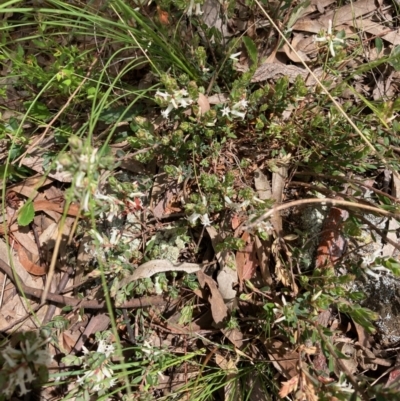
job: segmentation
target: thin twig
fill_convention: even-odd
[[[386,197],[396,203],[400,203],[400,199],[393,196],[389,194],[363,182],[359,180],[353,179],[346,177],[339,176],[335,176],[324,174],[309,172],[295,172],[294,175],[297,176],[310,176],[315,177],[332,180],[347,183],[354,184],[367,189],[375,193]],[[291,186],[300,185],[304,185],[302,182],[292,181],[287,185]],[[323,188],[318,187],[318,190]],[[332,192],[334,191],[329,190]]]
[[[74,306],[78,305],[81,307],[88,309],[105,309],[106,305],[104,301],[100,302],[96,300],[82,300],[48,292],[46,300],[63,305]],[[38,299],[42,298],[43,291],[29,286],[25,285],[16,272],[14,276],[13,271],[9,265],[0,258],[0,270],[7,274],[15,286],[18,280],[20,282],[20,286],[16,286],[19,290],[25,294]],[[120,309],[127,308],[139,308],[157,305],[164,305],[169,302],[169,301],[162,296],[147,296],[149,297],[137,298],[125,302],[120,305],[114,305],[115,307]]]
[[[70,278],[70,277],[73,273],[73,269],[72,267],[68,267],[66,273],[65,271],[56,290],[55,294],[60,294],[65,288]],[[49,322],[52,318],[54,314],[56,309],[56,305],[52,304],[50,305],[49,305],[44,318],[42,322],[42,326],[43,325]]]
[[[370,211],[370,212],[397,219],[399,219],[400,217],[398,214],[392,213],[374,206],[351,202],[338,199],[326,198],[312,198],[306,199],[298,200],[279,205],[271,209],[264,213],[258,218],[254,221],[247,225],[244,229],[247,230],[254,227],[274,214],[280,211],[294,207],[307,205],[308,204],[329,204],[333,206],[339,206],[352,208],[356,208]]]

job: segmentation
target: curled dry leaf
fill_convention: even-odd
[[[14,247],[17,251],[19,260],[21,264],[25,269],[28,272],[33,275],[37,276],[41,276],[46,274],[47,270],[47,268],[36,264],[31,261],[28,257],[23,247],[17,244],[14,244]]]
[[[240,219],[238,214],[234,214],[232,217],[231,224],[233,230],[235,230],[239,227],[242,222],[242,219]]]
[[[110,322],[110,317],[103,313],[93,316],[92,317],[86,327],[83,334],[80,338],[78,342],[76,343],[74,348],[76,352],[80,351],[86,340],[88,338],[94,333],[99,332],[106,330],[109,326]]]
[[[47,211],[54,211],[59,213],[62,214],[64,210],[64,206],[62,204],[49,201],[45,200],[37,200],[39,201],[34,201],[33,204],[35,212],[40,211],[46,212]],[[67,211],[67,215],[73,216],[75,217],[79,215],[79,205],[77,204],[71,204],[68,209]]]
[[[159,273],[163,273],[173,271],[179,271],[189,273],[193,273],[198,272],[201,268],[200,264],[192,263],[173,263],[168,260],[164,259],[156,259],[145,263],[136,268],[134,272],[130,275],[122,280],[119,285],[119,288],[131,282],[139,279],[152,277],[154,275]]]
[[[228,94],[220,93],[222,94],[215,94],[208,97],[208,100],[209,104],[221,104],[226,103],[229,99],[229,98]]]
[[[52,183],[54,181],[41,175],[36,175],[31,177],[30,177],[17,184],[12,185],[8,186],[7,190],[7,194],[10,192],[15,192],[29,198],[33,199],[37,194],[37,189]]]
[[[200,114],[202,115],[206,113],[206,112],[210,110],[210,104],[208,98],[203,93],[199,93],[199,96],[197,102],[200,110]]]
[[[292,392],[297,390],[299,382],[300,376],[296,375],[289,380],[281,383],[281,388],[279,394],[280,397],[283,398],[287,397]]]
[[[236,348],[241,348],[243,345],[243,334],[239,329],[235,328],[231,329],[221,329],[221,331],[231,342]]]
[[[215,281],[209,276],[208,276],[201,271],[198,271],[197,274],[200,286],[204,289],[207,285],[211,293],[209,299],[212,314],[214,321],[217,325],[221,324],[227,318],[228,314],[228,309],[220,292]]]
[[[159,22],[163,25],[169,25],[170,23],[169,18],[169,13],[163,10],[158,6],[157,7],[157,11]]]

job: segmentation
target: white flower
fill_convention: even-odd
[[[158,96],[166,100],[171,96],[170,94],[163,92],[157,91],[155,95],[156,96]]]
[[[2,389],[2,393],[10,397],[18,387],[20,395],[28,394],[28,390],[26,384],[31,383],[36,379],[36,374],[37,370],[32,370],[33,367],[37,368],[38,365],[47,366],[51,360],[51,356],[46,348],[42,349],[48,341],[38,337],[36,339],[21,341],[19,345],[21,349],[15,349],[9,344],[1,350],[4,361],[2,368],[2,370],[7,377],[7,383]],[[26,360],[31,360],[32,362],[28,364]]]
[[[61,173],[64,169],[64,167],[57,159],[56,164],[56,171],[57,173]]]
[[[106,343],[107,342],[101,339],[98,343],[97,351],[89,351],[84,345],[82,348],[84,355],[83,359],[84,359],[83,365],[88,369],[82,377],[78,377],[77,381],[78,385],[85,386],[89,384],[93,385],[92,390],[96,392],[103,391],[113,386],[115,382],[112,378],[113,372],[111,368],[108,364],[109,362],[108,360],[114,352],[114,345]],[[90,354],[94,354],[99,353],[104,354],[107,359],[102,362],[100,366],[97,366],[93,368],[90,356]]]
[[[85,173],[83,171],[79,171],[81,172],[78,172],[75,178],[75,184],[76,188],[82,188],[84,187],[83,182],[85,177]]]
[[[276,307],[272,309],[275,314],[278,315],[282,315],[282,316],[275,320],[273,323],[278,323],[282,321],[286,320],[286,318],[284,314],[284,308],[287,304],[285,297],[282,294],[282,302],[283,306],[279,305],[281,304],[275,303],[275,305]]]
[[[250,203],[250,201],[248,200],[246,200],[239,204],[237,203],[232,202],[230,198],[228,196],[224,196],[224,199],[228,207],[232,209],[233,210],[238,210],[236,211],[242,210],[242,209],[247,207]]]
[[[227,106],[225,107],[221,110],[222,114],[222,116],[229,116],[229,114],[231,111],[229,107]]]
[[[238,109],[246,109],[248,106],[248,101],[245,99],[243,99],[233,105],[233,109],[237,110]]]
[[[312,301],[316,301],[322,293],[322,290],[318,291],[317,293],[312,296]]]
[[[231,114],[236,117],[240,117],[242,119],[246,116],[246,112],[237,110],[240,107],[242,100],[234,105],[232,109],[231,109],[227,106],[224,107],[221,111],[223,117],[226,116],[227,116],[228,118],[229,114]]]
[[[321,37],[314,37],[314,41],[317,42],[327,42],[329,47],[330,52],[333,58],[335,55],[334,44],[337,43],[343,44],[344,40],[332,34],[332,20],[329,20],[328,25],[328,29],[326,35]]]
[[[156,275],[155,280],[154,286],[156,294],[161,295],[163,292],[162,288],[159,282],[159,277],[157,276]]]
[[[104,240],[102,236],[101,236],[99,232],[93,229],[92,228],[89,232],[92,238],[97,239],[97,240],[100,244],[104,244]],[[86,348],[84,346],[82,347],[84,350],[84,354]],[[88,352],[87,349],[86,351]]]
[[[366,274],[376,279],[379,279],[380,275],[380,274],[373,273],[376,272],[374,271],[392,273],[391,270],[381,265],[373,265],[375,262],[376,258],[380,256],[381,252],[378,248],[373,254],[366,255],[362,257],[362,261],[361,266]]]
[[[105,354],[105,355],[107,358],[111,356],[114,352],[115,349],[113,344],[107,344],[104,340],[100,340],[98,346],[97,352]]]
[[[151,344],[147,341],[146,340],[143,342],[142,351],[143,352],[148,355],[152,354],[153,350],[153,348]]]
[[[196,222],[201,216],[199,213],[194,213],[187,218],[191,225],[194,225]]]
[[[233,109],[231,111],[232,116],[233,115],[239,117],[243,119],[244,119],[244,118],[246,114],[246,112],[241,112],[237,110]]]
[[[164,118],[168,118],[169,114],[172,110],[173,109],[173,105],[171,102],[166,109],[161,112],[161,114]]]
[[[277,319],[273,322],[275,324],[280,322],[286,320],[286,318],[287,317],[283,316]]]
[[[192,104],[193,100],[189,97],[187,97],[188,93],[186,89],[181,89],[179,90],[175,90],[173,94],[170,94],[158,91],[156,92],[156,96],[160,97],[166,101],[169,101],[167,108],[161,112],[161,113],[164,118],[168,118],[169,115],[172,110],[181,107],[185,108]]]
[[[206,227],[211,225],[211,221],[210,220],[208,214],[205,214],[200,217],[202,223],[204,227]]]
[[[89,210],[89,205],[90,193],[88,190],[85,195],[82,207],[82,210],[88,212]]]
[[[191,225],[194,225],[198,219],[200,219],[204,227],[210,226],[211,224],[208,214],[201,215],[198,213],[194,213],[187,218]]]
[[[91,153],[90,156],[90,160],[89,160],[91,164],[94,164],[95,163],[97,158],[97,154],[98,148],[94,148]]]
[[[241,52],[239,52],[237,53],[231,54],[229,58],[232,60],[237,61],[239,61],[238,58],[241,54]]]
[[[201,4],[199,3],[195,3],[195,0],[190,0],[190,3],[186,11],[186,13],[189,17],[190,16],[192,15],[193,7],[195,7],[195,15],[202,15],[203,13],[203,11],[201,9]]]
[[[171,100],[172,101],[176,104],[176,108],[181,107],[186,107],[193,103],[193,101],[192,99],[188,97],[184,97],[184,96],[188,96],[188,93],[186,89],[180,89],[182,90],[174,91],[174,93]]]

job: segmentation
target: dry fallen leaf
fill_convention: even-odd
[[[202,115],[206,113],[206,112],[210,110],[210,104],[208,98],[203,93],[199,93],[199,97],[197,101],[200,110],[200,114]]]
[[[220,292],[222,296],[225,301],[229,301],[233,300],[236,296],[236,291],[233,287],[237,282],[237,273],[235,269],[234,258],[233,254],[226,251],[216,252],[216,258],[219,264],[221,269],[217,276],[217,280]],[[214,227],[209,226],[205,228],[210,237],[214,250],[219,243],[223,241],[222,236],[218,233]]]
[[[319,269],[332,267],[338,259],[342,257],[346,248],[346,243],[345,239],[341,233],[341,226],[348,216],[348,212],[342,209],[332,206],[324,222],[317,250],[317,255],[315,267]]]
[[[159,20],[162,25],[170,25],[169,16],[168,12],[164,11],[158,6],[157,5],[157,10],[158,18]]]
[[[234,214],[231,221],[231,225],[233,230],[236,230],[240,225],[242,221],[240,220],[242,219],[240,219],[238,214]]]
[[[22,246],[15,244],[14,246],[17,250],[19,260],[21,264],[25,269],[28,272],[33,275],[37,276],[41,276],[47,273],[47,268],[43,266],[36,264],[30,260]]]
[[[64,331],[65,332],[61,333],[62,343],[61,342],[63,350],[66,354],[70,353],[74,346],[76,342],[76,340]]]
[[[258,266],[258,261],[256,255],[256,250],[254,241],[250,236],[249,232],[245,232],[242,237],[246,244],[244,250],[237,251],[236,256],[236,265],[239,281],[240,286],[242,287],[245,280],[250,280],[255,274],[256,270]]]
[[[279,394],[280,397],[283,398],[287,397],[292,392],[297,390],[299,382],[300,376],[296,375],[289,380],[281,383],[281,388]]]
[[[236,378],[239,372],[237,365],[239,359],[235,361],[231,358],[228,358],[218,353],[215,356],[216,364],[222,369],[226,371],[226,384],[224,387],[224,399],[227,400],[234,399],[238,401],[242,400],[240,388],[240,381]]]
[[[254,182],[258,197],[261,200],[271,199],[272,195],[272,192],[270,183],[268,177],[258,168],[257,168],[254,173]]]
[[[208,276],[201,271],[198,271],[197,274],[200,286],[204,289],[207,285],[211,293],[209,299],[212,315],[215,323],[218,325],[224,322],[228,315],[228,309],[221,294],[218,289],[216,282],[209,276]]]
[[[221,14],[221,3],[217,0],[206,0],[203,5],[201,18],[206,25],[211,28],[213,27],[221,32],[223,38],[226,38],[232,36],[228,29],[227,18],[222,19]],[[210,40],[213,42],[213,38]]]
[[[239,329],[235,328],[231,329],[221,329],[221,331],[232,343],[236,348],[241,348],[243,345],[243,334]]]
[[[267,339],[264,343],[266,347],[268,355],[274,366],[285,378],[290,379],[298,375],[297,368],[299,360],[299,353],[292,351],[282,342],[278,340],[272,339]]]

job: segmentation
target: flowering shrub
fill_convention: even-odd
[[[99,395],[103,395],[107,390],[115,385],[116,381],[113,377],[111,358],[114,352],[114,346],[102,339],[98,341],[98,346],[96,351],[89,351],[86,347],[82,347],[84,355],[80,357],[78,357],[71,355],[63,358],[63,362],[68,366],[81,365],[85,368],[85,372],[82,376],[78,376],[77,383],[80,386],[72,391],[75,396],[81,395],[85,401],[90,398],[89,394],[97,393]]]
[[[22,396],[28,393],[35,383],[39,384],[47,381],[48,373],[48,367],[52,359],[46,347],[48,340],[43,338],[39,334],[32,332],[27,333],[21,333],[17,335],[0,348],[0,384],[2,391],[0,395],[0,400],[4,400],[9,398],[16,392]]]

